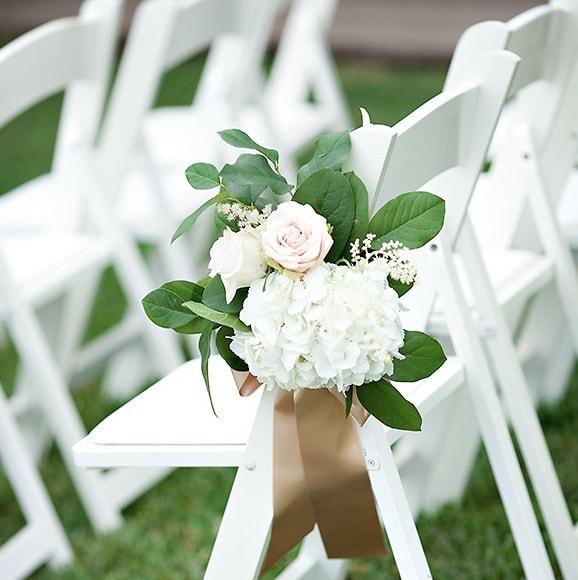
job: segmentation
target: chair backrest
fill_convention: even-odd
[[[446,200],[446,221],[444,229],[450,244],[455,245],[496,124],[509,88],[511,79],[519,58],[505,51],[490,52],[474,61],[457,47],[444,92],[429,101],[391,128],[378,125],[363,127],[352,132],[352,153],[348,165],[364,180],[373,199],[370,206],[374,212],[388,200],[403,192],[424,189],[438,195]],[[426,283],[419,285],[403,299],[411,306],[405,322],[408,328],[425,328],[435,297],[434,286]],[[424,250],[411,253],[418,263],[425,258]]]
[[[530,9],[506,23],[488,22],[473,26],[465,32],[459,46],[472,57],[494,49],[510,50],[522,58],[508,95],[511,100],[500,122],[491,154],[492,164],[486,184],[474,198],[472,209],[473,221],[483,246],[502,248],[529,237],[530,227],[523,176],[517,168],[524,153],[522,132],[530,139],[551,202],[556,203],[573,164],[576,151],[575,130],[578,126],[578,111],[574,108],[578,95],[578,2],[574,0],[553,0],[550,4]]]
[[[207,49],[223,35],[237,35],[245,40],[230,68],[232,74],[228,81],[233,101],[235,90],[241,95],[248,78],[252,78],[254,68],[260,66],[277,11],[281,0],[177,0],[144,0],[136,11],[103,126],[100,140],[98,167],[106,190],[114,192],[122,179],[138,136],[144,116],[151,107],[163,74],[167,70]]]
[[[52,21],[21,36],[0,50],[0,86],[5,87],[0,93],[0,128],[44,98],[61,91],[66,91],[65,103],[60,125],[55,160],[59,164],[68,147],[89,147],[93,144],[101,117],[115,44],[122,5],[122,0],[86,0],[82,5],[79,16]]]
[[[122,0],[87,0],[82,4],[79,16],[52,21],[20,36],[0,50],[0,128],[42,100],[61,91],[65,92],[64,104],[59,120],[57,137],[51,172],[64,182],[60,198],[54,201],[53,228],[70,229],[80,227],[84,215],[82,199],[78,194],[79,184],[72,175],[76,165],[75,160],[79,154],[89,154],[94,144],[100,123],[108,85],[122,6]]]

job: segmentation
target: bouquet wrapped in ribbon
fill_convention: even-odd
[[[402,298],[418,281],[418,273],[410,257],[410,250],[424,245],[439,233],[444,221],[444,200],[428,192],[407,192],[393,198],[370,217],[368,191],[356,174],[342,170],[352,145],[347,131],[318,138],[312,159],[298,170],[296,187],[280,175],[278,151],[261,146],[238,128],[219,133],[230,146],[253,151],[241,154],[234,164],[226,164],[221,170],[208,163],[195,163],[186,170],[187,181],[197,190],[215,189],[216,194],[183,221],[173,236],[173,242],[189,230],[205,210],[213,207],[219,236],[210,248],[209,275],[198,281],[170,281],[144,298],[145,312],[155,324],[185,334],[198,334],[202,371],[210,399],[208,363],[213,344],[234,373],[242,396],[261,387],[278,390],[275,424],[275,521],[267,560],[270,565],[315,524],[319,525],[328,555],[338,557],[382,554],[383,543],[353,419],[362,425],[369,414],[388,427],[416,431],[422,427],[419,411],[391,382],[412,382],[430,376],[446,359],[438,342],[425,333],[403,329],[400,315],[404,309]],[[282,474],[300,469],[299,485],[289,485]],[[332,509],[341,512],[348,534],[333,521]],[[347,458],[351,441],[358,451],[354,459]],[[337,505],[328,509],[327,498],[334,495]]]

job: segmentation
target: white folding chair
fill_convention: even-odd
[[[572,116],[565,111],[565,123],[554,131],[569,95],[568,87],[575,83],[578,40],[578,4],[573,2],[564,9],[551,5],[533,9],[507,23],[486,23],[472,27],[462,38],[461,47],[472,56],[497,48],[509,48],[523,58],[509,92],[522,102],[511,105],[522,107],[509,113],[508,132],[503,132],[503,141],[494,148],[491,171],[474,194],[471,215],[473,227],[480,236],[481,256],[469,223],[464,230],[463,245],[470,257],[462,260],[463,280],[469,286],[475,314],[485,326],[484,343],[488,350],[494,373],[502,387],[502,395],[563,573],[568,578],[578,576],[578,540],[534,406],[532,395],[521,367],[509,326],[519,324],[528,300],[553,283],[555,296],[561,306],[573,340],[574,354],[578,353],[578,279],[570,252],[557,226],[553,204],[569,166],[563,160],[572,158],[575,145],[571,141],[572,126],[578,119],[578,111]],[[461,495],[477,450],[477,431],[473,420],[474,408],[462,407],[465,420],[451,428],[442,419],[438,427],[446,441],[442,461],[434,455],[430,464],[429,486],[422,487],[422,507],[430,509]],[[559,327],[533,325],[522,344],[527,356],[530,340],[537,349],[559,336]],[[551,306],[542,301],[533,306],[546,321],[552,314]],[[529,236],[533,243],[530,251],[519,247]],[[488,272],[477,266],[484,257]],[[424,478],[424,471],[415,470],[414,477]],[[442,331],[439,317],[432,328]],[[548,88],[548,102],[544,102],[544,86]],[[559,152],[555,157],[552,148]]]
[[[294,155],[317,136],[324,133],[345,130],[351,127],[351,121],[330,50],[328,38],[332,21],[338,6],[338,0],[292,0],[289,13],[282,32],[269,77],[264,88],[263,98],[268,118],[275,128],[273,133],[281,142],[281,151]]]
[[[15,580],[28,576],[37,568],[46,563],[58,568],[67,564],[73,559],[70,546],[49,498],[10,413],[2,388],[0,386],[0,465],[2,465],[25,517],[26,525],[11,538],[0,547],[0,576],[6,580]]]
[[[471,63],[465,54],[457,52],[447,90],[391,129],[379,126],[359,129],[352,134],[353,150],[350,164],[373,192],[377,191],[372,204],[374,210],[390,196],[425,185],[448,200],[447,235],[422,252],[425,283],[413,291],[411,317],[405,326],[424,329],[435,297],[434,283],[446,300],[452,338],[459,358],[451,358],[433,377],[410,386],[400,386],[426,417],[465,381],[474,400],[485,444],[527,577],[544,579],[553,576],[478,333],[472,320],[456,275],[452,249],[518,58],[506,52],[487,55],[477,63]],[[206,573],[205,578],[256,577],[266,545],[272,517],[272,392],[266,392],[248,399],[239,398],[225,363],[213,358],[210,366],[219,420],[210,415],[206,393],[201,390],[198,361],[191,361],[107,418],[90,435],[74,447],[77,463],[87,466],[126,465],[240,465]],[[386,429],[371,418],[360,431],[369,463],[369,472],[377,502],[402,578],[430,578],[429,570],[389,445],[404,434]],[[315,533],[306,540],[305,551],[285,577],[337,578],[343,574],[344,562],[326,562],[320,541]],[[260,403],[250,436],[250,428],[259,396]],[[157,419],[153,427],[149,424],[153,411]]]
[[[92,290],[95,278],[110,264],[115,267],[127,298],[130,326],[122,325],[113,342],[108,337],[91,344],[92,357],[101,359],[128,339],[139,335],[145,341],[157,373],[164,374],[181,364],[182,356],[176,340],[160,332],[153,332],[142,316],[140,299],[152,287],[138,251],[116,225],[109,201],[99,188],[90,158],[92,144],[104,92],[103,74],[112,54],[115,27],[110,20],[118,17],[119,3],[115,0],[93,0],[84,4],[80,17],[54,21],[20,37],[0,50],[0,85],[11,89],[0,93],[0,127],[49,95],[66,89],[63,123],[54,167],[50,174],[32,181],[0,198],[0,204],[19,206],[23,217],[41,216],[43,221],[12,220],[0,223],[0,315],[13,340],[25,373],[29,398],[40,407],[61,452],[93,525],[100,531],[120,524],[120,510],[166,472],[158,471],[136,474],[132,472],[90,473],[76,469],[72,461],[71,446],[85,432],[68,388],[68,380],[79,360],[87,354],[78,350],[88,311],[92,305],[85,284]],[[64,314],[45,334],[38,311],[61,299],[65,300]]]

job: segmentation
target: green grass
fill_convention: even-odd
[[[233,469],[179,469],[125,511],[126,523],[119,531],[98,537],[92,533],[58,454],[52,449],[42,467],[42,474],[74,547],[77,559],[70,568],[58,572],[42,569],[35,575],[39,578],[80,580],[99,578],[116,579],[201,579],[234,475]],[[485,455],[481,451],[465,496],[460,505],[446,506],[438,515],[419,518],[419,527],[434,577],[445,579],[515,579],[523,576],[507,523]],[[445,71],[442,67],[385,69],[343,63],[339,69],[353,117],[358,122],[357,110],[361,105],[368,109],[374,121],[393,123],[441,89]],[[49,167],[58,111],[62,100],[57,96],[44,102],[0,132],[0,193],[46,171]],[[542,412],[543,422],[571,508],[578,511],[578,373],[574,378],[565,399],[558,405]],[[192,94],[191,78],[197,78],[201,63],[197,61],[183,66],[168,75],[157,99],[158,104],[185,104]],[[99,393],[98,380],[88,382],[75,394],[79,408],[88,426],[92,426],[113,409],[114,405]],[[122,309],[122,302],[112,274],[108,273],[103,281],[98,314],[93,317],[90,333],[95,333],[118,317]],[[0,477],[0,543],[8,538],[22,523],[22,517],[6,481]],[[350,565],[350,579],[397,578],[392,556],[380,560],[357,560]],[[9,388],[15,373],[15,353],[7,347],[0,355],[0,378]]]

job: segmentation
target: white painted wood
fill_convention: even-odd
[[[29,455],[11,415],[2,389],[0,389],[0,460],[26,520],[26,526],[0,547],[0,575],[7,580],[14,580],[28,576],[37,568],[47,563],[55,567],[64,566],[72,560],[72,553],[67,539],[41,480]]]
[[[0,50],[0,83],[12,87],[0,97],[0,124],[4,123],[52,93],[64,90],[66,94],[52,170],[49,174],[0,198],[0,214],[10,227],[0,227],[0,314],[13,340],[23,367],[21,376],[28,397],[23,399],[42,410],[51,434],[55,439],[93,526],[100,531],[117,527],[121,522],[120,510],[139,493],[167,471],[160,470],[156,479],[145,472],[129,486],[120,479],[117,495],[102,473],[81,471],[73,464],[71,446],[85,435],[85,431],[69,391],[69,382],[89,311],[92,306],[97,280],[104,268],[110,265],[115,267],[126,295],[132,320],[138,320],[138,330],[148,348],[149,358],[159,374],[169,372],[183,361],[176,338],[152,327],[143,315],[140,300],[153,287],[138,251],[115,223],[115,218],[99,189],[91,158],[102,111],[119,22],[121,3],[117,0],[90,0],[84,3],[78,17],[50,23],[24,35]],[[107,343],[102,336],[98,348],[91,352],[105,357],[118,343]],[[28,221],[27,214],[37,211],[35,200],[44,198],[37,215]],[[41,448],[44,441],[42,430],[37,430],[37,446]],[[74,209],[58,215],[60,206]],[[64,299],[62,314],[55,304]]]

